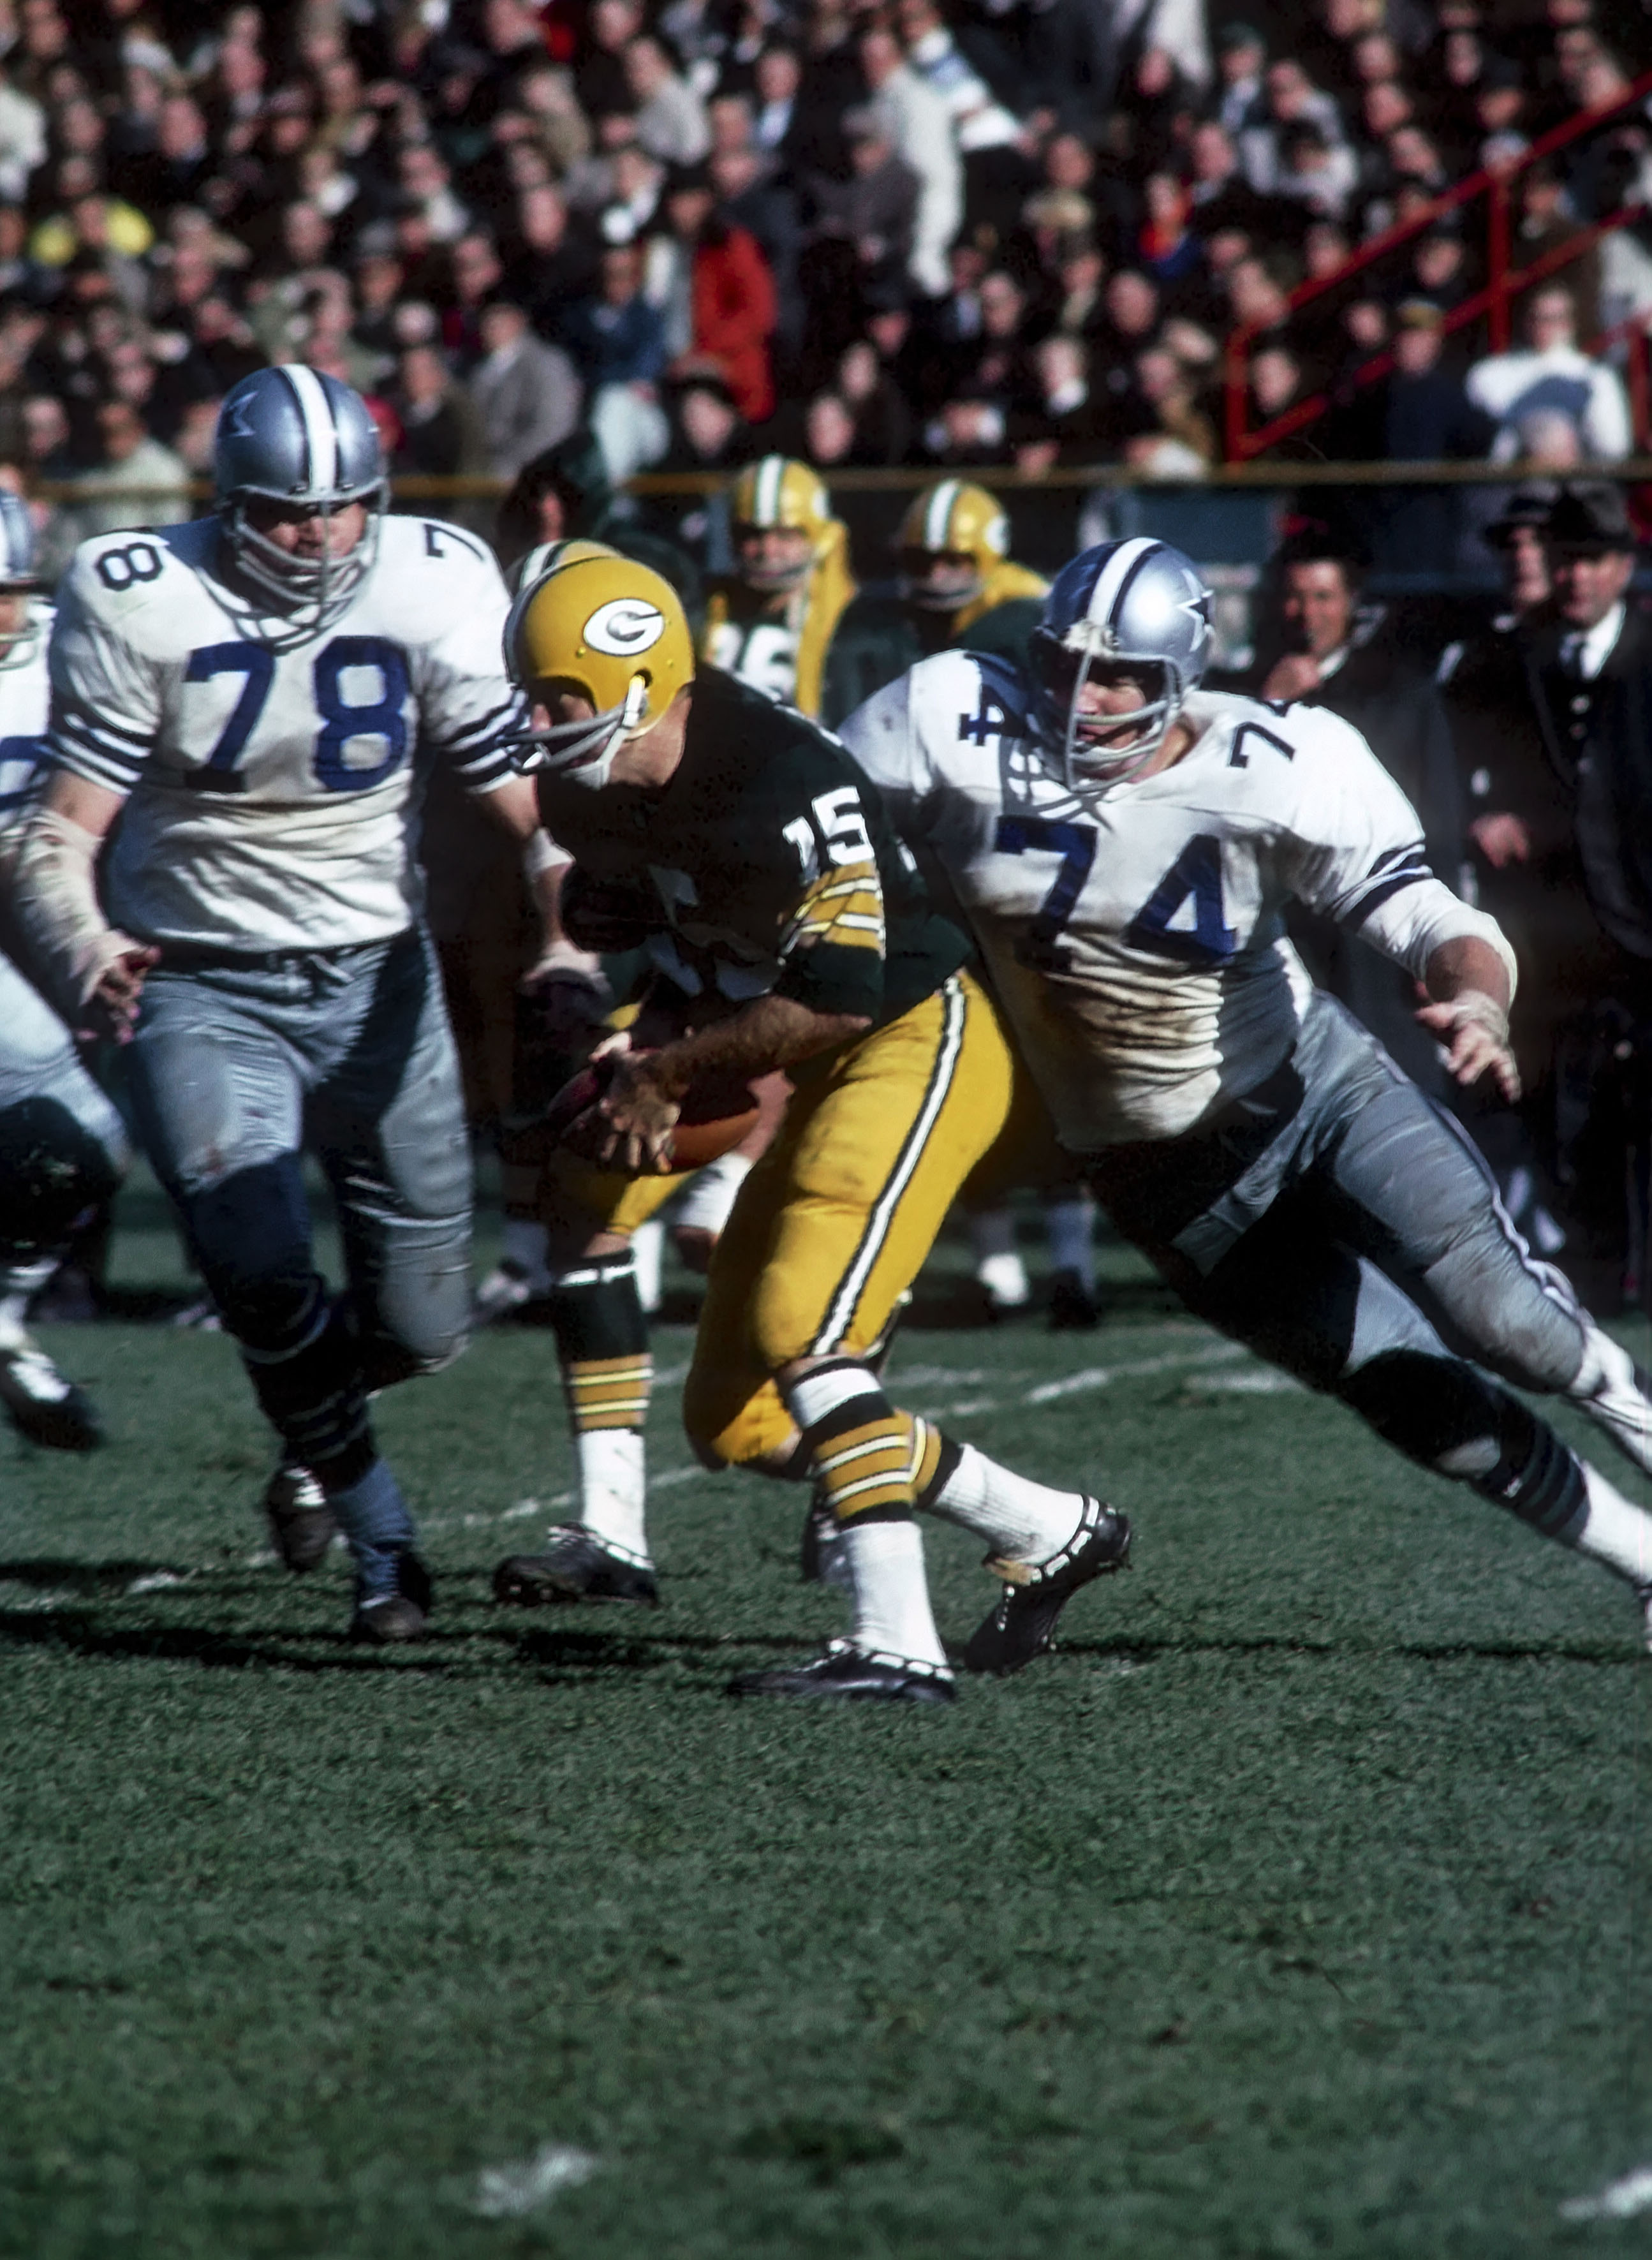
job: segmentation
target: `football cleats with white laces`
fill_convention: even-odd
[[[542,700],[552,690],[576,694],[590,704],[591,715],[533,731],[516,760],[521,769],[547,768],[594,790],[606,783],[620,745],[654,727],[695,674],[695,648],[681,599],[662,576],[599,544],[578,540],[548,546],[548,561],[535,579],[524,576],[504,630],[504,655],[511,676],[534,700]]]
[[[1080,797],[1100,794],[1138,776],[1157,753],[1209,662],[1211,597],[1191,559],[1168,544],[1140,537],[1094,546],[1070,561],[1054,581],[1029,646],[1033,730],[1046,751],[1059,757],[1068,790]],[[1086,685],[1113,671],[1142,678],[1146,695],[1141,706],[1122,714],[1087,712],[1083,700]]]
[[[242,579],[280,614],[307,633],[318,633],[340,616],[374,562],[388,487],[378,431],[361,396],[337,378],[300,364],[256,370],[230,390],[220,411],[213,451],[216,500],[223,536]],[[367,506],[368,523],[359,540],[341,553],[291,554],[252,521],[260,506],[327,518],[358,502]]]

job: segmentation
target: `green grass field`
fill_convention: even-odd
[[[425,1520],[440,1588],[436,1637],[405,1655],[351,1649],[342,1562],[299,1584],[273,1566],[252,1517],[268,1448],[229,1346],[218,1337],[119,1323],[49,1337],[108,1410],[117,1441],[86,1463],[32,1452],[0,1430],[0,2250],[8,2255],[481,2260],[517,2254],[654,2260],[1034,2260],[1034,2256],[1496,2256],[1648,2250],[1652,2220],[1567,2220],[1560,2209],[1652,2162],[1652,2049],[1648,2048],[1648,1689],[1625,1593],[1470,1498],[1410,1472],[1337,1410],[1290,1390],[1188,1321],[1121,1255],[1112,1316],[1096,1335],[914,1328],[891,1369],[897,1396],[1048,1478],[1096,1478],[1138,1519],[1137,1569],[1077,1600],[1060,1656],[943,1713],[731,1705],[729,1673],[837,1628],[832,1600],[795,1583],[792,1495],[691,1470],[675,1416],[689,1333],[662,1327],[652,1437],[663,1610],[506,1614],[490,1605],[488,1574],[570,1480],[547,1337],[497,1332],[447,1375],[383,1402],[380,1427]],[[137,1189],[117,1253],[125,1287],[176,1287],[176,1259],[151,1191]],[[992,1590],[960,1539],[929,1539],[939,1614],[962,1639]],[[517,2213],[518,2185],[483,2180],[553,2144],[590,2154],[590,2178]]]

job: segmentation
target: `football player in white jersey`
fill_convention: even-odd
[[[0,954],[0,1399],[18,1431],[41,1445],[83,1451],[102,1441],[102,1427],[89,1398],[62,1374],[25,1329],[27,1305],[56,1270],[63,1244],[81,1215],[112,1195],[128,1164],[128,1144],[119,1116],[81,1062],[69,1032],[9,956]],[[24,820],[46,787],[48,700],[46,641],[53,615],[34,572],[34,531],[27,507],[16,494],[0,488],[0,876],[4,874],[19,840]]]
[[[454,1049],[421,907],[413,846],[427,765],[444,762],[533,852],[538,824],[531,790],[505,757],[526,722],[500,654],[507,599],[493,559],[474,538],[440,521],[387,516],[378,435],[361,398],[330,375],[285,366],[255,372],[226,396],[215,440],[216,513],[200,521],[84,542],[64,580],[51,648],[53,781],[19,847],[17,902],[36,975],[71,1021],[132,1037],[131,1080],[142,1136],[285,1456],[265,1503],[288,1566],[311,1567],[339,1526],[356,1560],[355,1636],[383,1642],[423,1633],[429,1591],[407,1506],[373,1439],[367,1399],[378,1386],[442,1364],[461,1346],[468,1304],[469,1162]],[[300,1154],[307,1143],[322,1161],[339,1204],[349,1287],[335,1300],[314,1262]],[[98,897],[92,862],[118,816]]]
[[[1356,731],[1327,711],[1198,692],[1208,646],[1209,596],[1188,559],[1141,538],[1084,551],[1052,585],[1026,674],[962,653],[926,660],[849,717],[842,733],[910,838],[941,866],[975,929],[998,996],[1059,1126],[1119,1228],[1148,1254],[1195,1312],[1317,1389],[1336,1394],[1412,1460],[1460,1480],[1625,1578],[1652,1612],[1652,1522],[1501,1384],[1566,1396],[1596,1420],[1642,1471],[1652,1472],[1652,1410],[1647,1377],[1513,1234],[1478,1154],[1339,1005],[1313,988],[1283,929],[1291,898],[1337,919],[1407,968],[1427,990],[1419,1014],[1465,1084],[1489,1072],[1509,1098],[1519,1089],[1507,1034],[1515,962],[1496,924],[1462,903],[1427,870],[1417,817]]]

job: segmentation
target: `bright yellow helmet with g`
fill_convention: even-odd
[[[989,576],[1008,556],[1009,528],[1004,511],[995,497],[979,484],[948,478],[918,493],[902,518],[893,544],[902,564],[902,596],[922,609],[949,611],[962,608],[980,597]]]
[[[504,656],[510,674],[532,698],[544,702],[552,691],[574,694],[590,706],[591,713],[533,732],[534,754],[522,766],[549,768],[595,790],[605,783],[619,746],[654,727],[696,673],[693,643],[680,597],[661,575],[601,544],[573,540],[547,546],[548,561],[533,578],[524,575],[504,628]]]
[[[833,548],[839,537],[826,488],[813,469],[803,461],[770,454],[747,467],[735,481],[730,497],[731,531],[738,551],[764,547],[752,538],[773,533],[807,534],[807,544],[795,544],[795,556],[783,561],[767,556],[755,560],[742,553],[740,576],[754,590],[774,593],[797,586]]]

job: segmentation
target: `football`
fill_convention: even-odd
[[[700,1077],[687,1092],[671,1141],[671,1163],[677,1169],[697,1169],[730,1152],[756,1125],[760,1108],[746,1080],[730,1073]],[[564,1084],[553,1098],[545,1122],[554,1141],[567,1144],[588,1160],[595,1160],[602,1130],[595,1109],[613,1073],[612,1057],[594,1061]]]

